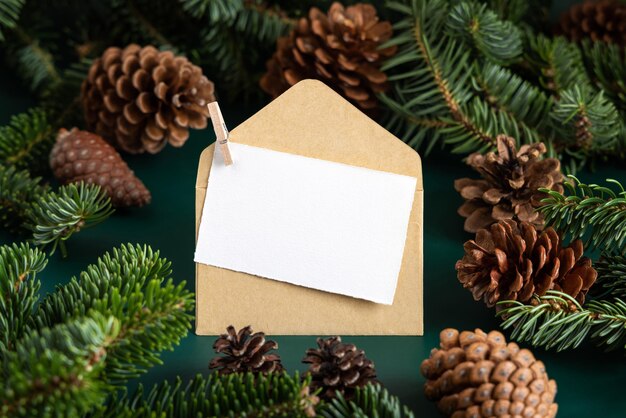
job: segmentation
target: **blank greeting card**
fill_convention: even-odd
[[[231,142],[230,149],[235,163],[226,167],[219,152],[215,152],[209,177],[195,256],[197,262],[302,286],[385,304],[392,304],[402,260],[417,179],[412,177],[295,155]]]

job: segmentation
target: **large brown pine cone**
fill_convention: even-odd
[[[601,41],[615,43],[619,45],[626,46],[626,3],[615,0],[588,0],[574,5],[568,10],[562,14],[556,30],[557,34],[563,35],[574,41],[580,41],[586,38],[589,38],[594,41]]]
[[[591,264],[591,260],[583,256],[583,246],[580,240],[574,241],[570,246],[562,248],[560,237],[553,228],[548,228],[541,233],[530,223],[505,220],[492,225],[489,229],[478,230],[475,240],[469,240],[464,244],[465,256],[456,263],[457,277],[464,287],[471,291],[475,300],[483,300],[490,308],[500,301],[517,300],[524,303],[530,301],[534,294],[542,296],[549,290],[558,290],[570,295],[582,304],[588,291],[597,278],[597,273]]]
[[[329,399],[335,396],[338,391],[348,398],[352,397],[356,388],[367,384],[377,382],[374,364],[371,360],[367,359],[363,350],[359,349],[353,344],[342,343],[340,336],[336,336],[325,339],[317,338],[318,349],[312,348],[307,350],[303,362],[310,364],[308,373],[313,377],[311,385],[314,390],[321,388],[320,397]]]
[[[467,232],[475,232],[500,220],[513,219],[532,223],[541,229],[544,222],[543,216],[535,210],[546,195],[538,189],[543,188],[563,192],[563,177],[559,161],[555,158],[540,159],[546,151],[546,146],[542,143],[521,146],[518,152],[513,138],[500,134],[497,138],[497,147],[498,153],[490,152],[484,155],[477,153],[471,154],[468,158],[468,164],[482,175],[482,179],[461,178],[455,181],[455,188],[466,201],[457,212],[466,219],[464,227]]]
[[[250,326],[243,327],[238,333],[232,325],[227,328],[227,333],[220,336],[213,345],[214,350],[219,354],[224,354],[211,359],[209,366],[210,369],[217,369],[219,374],[224,375],[233,373],[244,372],[260,373],[264,374],[284,371],[279,354],[268,353],[278,348],[278,344],[274,341],[266,340],[264,332],[253,332]]]
[[[69,131],[61,129],[58,134],[56,142],[50,154],[50,166],[56,178],[63,183],[77,183],[82,181],[92,184],[98,184],[109,196],[113,205],[117,207],[140,206],[150,203],[152,196],[141,180],[137,178],[114,148],[98,135],[74,128]]]
[[[422,362],[421,373],[427,380],[425,386],[425,394],[428,399],[435,402],[442,413],[451,418],[514,417],[551,418],[556,416],[558,406],[554,401],[557,390],[556,382],[548,377],[543,363],[535,358],[531,351],[519,348],[515,343],[508,343],[500,332],[492,331],[488,334],[479,329],[460,332],[455,329],[445,329],[440,334],[440,347],[432,350],[429,358]]]
[[[204,76],[200,67],[194,65],[184,57],[175,55],[170,51],[160,51],[152,46],[142,47],[132,44],[123,49],[115,47],[108,48],[99,59],[94,61],[82,86],[81,97],[86,119],[89,129],[102,136],[118,148],[130,153],[157,153],[168,143],[177,147],[183,146],[189,135],[188,128],[201,129],[207,126],[208,111],[207,104],[215,100],[213,83]]]
[[[260,81],[261,88],[275,98],[302,79],[319,79],[341,94],[362,110],[371,114],[378,104],[375,94],[384,91],[388,88],[387,77],[380,69],[381,63],[395,53],[396,47],[379,49],[380,45],[392,36],[392,25],[386,21],[379,21],[375,7],[369,4],[358,4],[346,7],[336,2],[331,5],[327,15],[315,7],[310,10],[308,17],[301,18],[289,36],[280,38],[277,43],[277,50],[267,64],[267,72]]]

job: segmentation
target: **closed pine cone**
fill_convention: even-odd
[[[467,232],[475,232],[500,220],[512,219],[529,222],[541,229],[544,223],[543,215],[535,210],[546,195],[540,188],[545,188],[559,192],[563,191],[563,175],[560,168],[560,162],[555,158],[540,159],[546,151],[546,146],[542,143],[521,146],[518,152],[513,138],[500,134],[497,138],[497,147],[498,153],[490,152],[484,155],[477,153],[471,154],[468,158],[468,164],[482,175],[482,179],[461,178],[455,181],[455,188],[466,201],[457,212],[466,219],[464,227]]]
[[[141,180],[137,178],[114,148],[98,135],[74,128],[69,131],[65,129],[60,130],[50,155],[50,165],[55,177],[63,184],[84,182],[92,184],[98,184],[109,196],[113,205],[117,207],[140,206],[150,203],[152,196]]]
[[[215,357],[210,362],[209,369],[217,369],[219,374],[224,375],[234,373],[245,372],[260,373],[265,374],[275,372],[282,372],[283,368],[279,354],[268,353],[278,348],[278,344],[274,341],[266,340],[264,332],[259,332],[253,333],[251,326],[243,327],[238,333],[232,325],[227,328],[227,333],[220,336],[213,345],[215,352],[224,355]]]
[[[333,398],[338,391],[347,398],[351,398],[354,394],[355,389],[364,385],[377,382],[374,363],[365,357],[365,352],[354,345],[342,343],[340,336],[336,336],[325,339],[318,337],[317,342],[318,348],[308,349],[302,362],[310,364],[308,373],[312,376],[311,388],[315,390],[322,388],[320,396],[326,399]]]
[[[591,260],[583,256],[583,243],[579,240],[574,241],[569,247],[562,248],[560,236],[550,227],[540,233],[532,224],[507,220],[492,225],[489,229],[478,230],[475,240],[469,240],[464,244],[465,256],[456,263],[457,277],[464,287],[471,291],[475,300],[483,300],[490,308],[500,301],[517,300],[523,303],[529,302],[534,294],[542,296],[549,290],[558,290],[573,297],[582,304],[588,291],[597,278],[597,273],[591,264]]]
[[[194,65],[184,57],[175,55],[170,51],[160,51],[152,46],[142,47],[132,44],[123,49],[115,47],[108,48],[99,59],[94,61],[82,86],[81,96],[88,128],[102,136],[118,148],[130,153],[157,153],[168,143],[177,147],[183,146],[189,135],[188,128],[201,129],[207,126],[208,111],[207,104],[215,100],[213,83],[204,76],[200,67]]]
[[[578,41],[588,38],[594,41],[602,41],[616,44],[626,46],[626,4],[617,0],[586,0],[581,3],[575,4],[567,11],[562,14],[557,29],[557,33],[565,36],[571,40]]]
[[[380,45],[392,36],[392,25],[386,21],[379,21],[375,7],[369,4],[358,4],[346,7],[336,2],[331,5],[327,15],[314,6],[309,12],[308,17],[301,18],[289,36],[279,38],[276,52],[267,64],[267,72],[260,81],[261,88],[275,98],[299,81],[305,79],[319,79],[334,89],[362,110],[371,113],[377,106],[376,93],[383,92],[388,88],[387,77],[380,69],[382,62],[396,53],[396,47],[379,49]]]
[[[442,413],[451,418],[516,417],[551,418],[556,416],[558,406],[554,401],[557,390],[556,382],[548,377],[543,363],[535,358],[531,351],[519,348],[515,343],[508,343],[500,332],[492,331],[488,334],[479,329],[460,332],[455,329],[445,329],[440,334],[440,347],[432,350],[429,358],[424,360],[421,365],[421,373],[427,380],[425,386],[425,394],[428,399],[435,402]]]

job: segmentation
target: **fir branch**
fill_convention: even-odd
[[[540,33],[536,34],[526,30],[527,47],[525,59],[532,67],[533,72],[540,75],[539,80],[541,86],[558,98],[563,90],[577,86],[590,85],[590,80],[586,73],[581,53],[577,46],[562,37],[549,38]]]
[[[389,394],[387,390],[379,385],[368,384],[367,386],[356,389],[354,399],[350,400],[346,400],[341,394],[330,402],[321,406],[319,415],[326,418],[338,418],[349,417],[358,418],[381,417],[413,418],[414,414],[406,406],[402,405],[398,398]]]
[[[573,183],[565,182],[566,190],[564,194],[545,189],[541,190],[549,195],[542,201],[542,205],[539,209],[545,216],[546,225],[554,227],[557,231],[569,235],[572,240],[582,238],[586,240],[586,248],[590,249],[599,248],[605,251],[613,251],[617,253],[626,253],[626,199],[626,192],[621,184],[616,180],[608,179],[607,182],[613,184],[613,188],[593,184],[589,185],[583,184],[575,176],[569,176]]]
[[[594,267],[598,273],[598,277],[595,284],[590,291],[593,299],[619,298],[626,301],[626,255],[621,255],[606,253],[601,256],[600,260],[594,263]]]
[[[476,67],[472,82],[478,94],[483,94],[484,98],[491,106],[517,120],[520,127],[524,132],[523,136],[527,142],[538,142],[546,139],[542,135],[550,129],[548,116],[553,105],[552,99],[540,90],[505,68],[485,61]]]
[[[600,300],[590,301],[583,307],[572,297],[564,293],[556,291],[548,291],[545,296],[535,297],[532,304],[527,305],[517,301],[502,301],[497,304],[503,308],[496,314],[504,320],[502,324],[504,329],[512,328],[512,338],[548,349],[554,348],[558,351],[575,348],[588,339],[598,346],[611,350],[626,347],[626,302],[620,299],[612,301]]]
[[[147,368],[160,363],[159,351],[173,348],[188,331],[192,317],[189,313],[194,303],[193,294],[186,290],[184,281],[176,286],[170,276],[170,263],[149,247],[137,245],[123,245],[98,259],[96,264],[89,266],[78,278],[74,277],[69,283],[58,288],[56,292],[46,297],[35,314],[32,326],[36,329],[53,326],[73,318],[81,317],[92,311],[115,316],[120,324],[120,332],[109,346],[105,374],[106,381],[119,384],[144,372]]]
[[[15,27],[19,18],[20,13],[24,5],[25,0],[0,0],[0,26],[2,30],[0,30],[0,42],[5,40],[5,37],[3,33],[3,30],[10,29]]]
[[[31,203],[35,201],[48,192],[48,188],[40,184],[41,178],[32,178],[27,170],[17,170],[12,166],[7,166],[0,164],[0,218],[3,228],[7,229],[10,233],[23,232],[26,230],[24,223],[27,221]]]
[[[23,28],[18,26],[13,31],[17,40],[8,51],[20,75],[28,84],[31,91],[35,92],[39,92],[47,86],[61,82],[61,78],[55,62],[55,58],[52,51],[45,47],[39,39],[30,35]]]
[[[2,363],[3,388],[0,392],[0,417],[33,417],[80,416],[103,402],[107,393],[110,388],[98,379],[106,360],[108,347],[119,331],[119,325],[115,318],[93,314],[91,317],[74,319],[62,324],[28,333],[18,341],[14,351],[6,353]]]
[[[185,11],[196,18],[200,18],[205,16],[209,16],[211,22],[232,22],[239,12],[243,11],[244,1],[242,0],[181,0],[182,6]]]
[[[551,115],[558,130],[561,134],[558,146],[564,148],[566,152],[573,155],[582,160],[587,156],[606,156],[612,154],[619,146],[619,136],[623,121],[612,103],[604,97],[603,91],[593,92],[590,87],[581,86],[575,86],[562,91],[561,96],[554,108]]]
[[[448,5],[446,1],[440,0],[431,1],[415,0],[409,6],[394,2],[388,4],[391,9],[407,16],[394,26],[396,34],[388,43],[384,44],[382,48],[393,45],[398,45],[398,53],[383,65],[383,71],[396,73],[389,75],[389,80],[395,84],[392,93],[380,95],[381,101],[391,108],[395,113],[388,122],[389,126],[405,126],[406,131],[402,135],[407,143],[418,149],[429,135],[413,124],[415,120],[427,119],[443,121],[448,128],[429,130],[430,139],[426,152],[430,151],[437,141],[444,137],[447,143],[455,144],[454,152],[467,152],[466,150],[485,150],[493,147],[495,143],[495,136],[501,132],[498,121],[484,104],[475,102],[466,107],[471,98],[467,81],[470,73],[468,66],[469,53],[456,42],[440,33],[440,29],[447,19]]]
[[[620,110],[622,112],[626,112],[626,55],[623,50],[617,45],[609,43],[585,41],[582,45],[585,63],[591,75],[591,79],[595,83],[597,87],[603,89],[606,94]]]
[[[0,247],[0,360],[5,354],[6,350],[13,350],[17,340],[21,338],[27,323],[31,318],[35,305],[39,298],[38,291],[40,287],[40,282],[35,276],[44,269],[47,263],[46,255],[36,248],[32,248],[25,244],[13,244]]]
[[[501,20],[496,13],[487,8],[487,4],[480,4],[474,1],[466,1],[456,4],[450,11],[446,24],[446,29],[452,34],[465,42],[470,48],[474,48],[488,59],[498,63],[504,64],[516,61],[522,55],[522,42],[520,30],[510,22]]]
[[[211,374],[207,377],[197,376],[185,385],[179,377],[173,385],[166,381],[159,385],[155,385],[145,397],[142,385],[131,396],[123,395],[119,398],[110,400],[105,407],[89,416],[93,418],[149,418],[153,417],[170,418],[198,416],[267,417],[309,417],[314,415],[320,399],[309,391],[310,378],[300,379],[297,373],[294,377],[285,374],[254,375],[249,373],[224,375]]]
[[[55,140],[56,129],[49,121],[47,114],[42,109],[34,108],[26,112],[13,116],[8,125],[0,128],[0,164],[12,165],[19,169],[27,169],[32,173],[43,173],[49,169],[48,157]]]
[[[65,241],[75,233],[83,229],[99,224],[109,217],[113,212],[109,196],[97,185],[81,183],[77,185],[73,184],[61,186],[57,192],[48,192],[32,203],[28,211],[28,220],[25,226],[33,231],[33,242],[38,245],[45,246],[52,243],[51,253],[59,246],[63,255],[66,256]]]

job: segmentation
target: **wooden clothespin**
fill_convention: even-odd
[[[226,166],[233,164],[232,157],[228,145],[229,132],[224,121],[218,102],[216,101],[208,104],[208,108],[213,126],[216,136],[216,141],[221,151]]]

